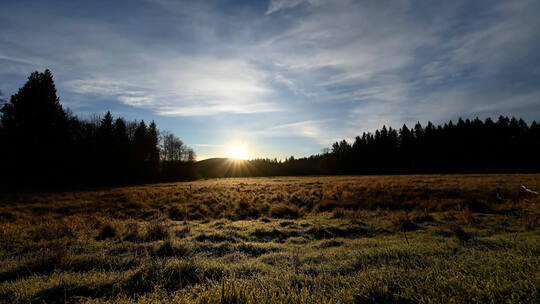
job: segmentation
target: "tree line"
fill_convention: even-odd
[[[19,186],[24,185],[42,186],[57,185],[107,185],[169,180],[191,179],[195,177],[195,153],[172,133],[159,131],[153,121],[148,125],[143,121],[128,121],[120,117],[114,118],[108,111],[103,117],[95,116],[87,120],[80,119],[62,107],[57,96],[52,74],[48,69],[42,73],[36,72],[31,74],[23,87],[8,100],[2,100],[0,126],[0,141],[2,145],[0,152],[0,180],[3,185]]]
[[[340,174],[391,174],[540,172],[540,125],[535,121],[528,125],[523,119],[500,116],[497,120],[463,119],[438,125],[429,122],[424,126],[417,122],[411,129],[405,124],[399,129],[384,126],[374,132],[365,132],[351,143],[344,140],[337,142],[319,154],[297,159],[291,156],[283,161],[275,159],[254,159],[240,164],[224,163],[220,160],[195,163],[195,153],[171,132],[159,131],[153,121],[148,125],[143,121],[128,121],[120,117],[114,118],[108,111],[103,117],[95,116],[84,121],[62,107],[57,96],[52,74],[49,70],[32,73],[23,87],[7,101],[0,96],[0,181],[2,185],[106,185],[173,180],[183,180],[201,177],[254,176]]]
[[[331,149],[327,148],[320,154],[297,159],[291,156],[283,161],[268,159],[258,159],[247,161],[245,165],[246,169],[232,169],[224,176],[261,176],[294,175],[345,174],[416,174],[439,173],[497,173],[540,172],[540,125],[535,121],[528,125],[523,119],[500,116],[495,122],[490,118],[483,120],[477,119],[460,119],[455,123],[451,121],[437,126],[430,122],[423,126],[417,122],[411,129],[405,124],[399,129],[384,126],[374,132],[365,132],[351,143],[344,140],[334,143]]]
[[[354,173],[365,173],[369,174],[382,173],[488,173],[540,172],[540,126],[535,120],[529,125],[522,119],[500,116],[495,122],[490,117],[483,121],[477,118],[470,120],[459,119],[456,124],[451,121],[442,125],[435,125],[429,122],[423,127],[419,122],[410,130],[405,124],[399,130],[384,127],[372,133],[365,133],[356,137],[354,143],[350,144],[344,140],[333,144],[331,152],[321,157],[332,172],[343,174]]]

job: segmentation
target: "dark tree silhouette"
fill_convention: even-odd
[[[26,84],[7,102],[3,102],[0,111],[0,140],[2,147],[0,154],[0,180],[7,189],[14,189],[19,186],[104,185],[163,180],[172,178],[185,179],[194,177],[193,160],[181,159],[175,160],[174,174],[168,171],[164,173],[163,165],[160,161],[159,138],[159,131],[154,121],[147,127],[144,121],[136,122],[127,122],[121,118],[115,119],[109,111],[101,118],[97,114],[89,121],[81,120],[62,108],[57,96],[52,74],[48,69],[41,73],[35,72],[30,75]],[[185,146],[185,151],[192,151]]]
[[[68,116],[59,103],[52,75],[48,69],[41,73],[35,72],[30,75],[26,84],[0,109],[2,125],[6,135],[7,159],[10,161],[5,169],[13,180],[23,181],[57,180],[58,176],[57,172],[62,172],[67,169],[63,161],[68,143]],[[55,166],[56,173],[49,170],[49,166]]]
[[[109,111],[102,117],[96,115],[90,121],[81,120],[62,108],[57,95],[52,75],[49,70],[32,73],[23,87],[7,101],[1,100],[0,139],[0,182],[9,189],[22,185],[104,185],[154,181],[191,179],[197,176],[206,177],[291,175],[334,174],[400,174],[423,173],[540,172],[540,126],[535,120],[529,125],[523,119],[501,116],[495,121],[489,118],[483,121],[477,118],[472,120],[459,118],[456,124],[451,121],[437,126],[430,122],[423,126],[418,122],[411,128],[405,125],[398,130],[389,126],[357,136],[352,144],[344,140],[334,143],[331,149],[324,149],[322,154],[301,158],[288,157],[283,161],[267,159],[258,159],[222,166],[222,160],[213,160],[195,163],[195,153],[178,138],[169,132],[160,132],[153,121],[148,125],[143,121],[127,121],[121,118],[115,118]]]
[[[357,137],[353,145],[348,149],[349,144],[343,141],[334,143],[332,153],[317,156],[324,159],[329,158],[323,163],[334,163],[332,173],[344,173],[342,168],[353,168],[348,172],[361,174],[382,173],[461,173],[484,172],[540,172],[539,160],[535,157],[539,154],[540,137],[538,133],[538,123],[534,120],[530,126],[522,119],[511,118],[500,116],[495,124],[489,117],[484,122],[477,118],[472,121],[468,119],[464,120],[460,118],[455,126],[452,121],[442,125],[436,126],[429,122],[424,128],[420,123],[416,123],[412,131],[405,125],[397,133],[394,129],[383,126],[382,130],[377,130],[373,133],[364,133],[362,137]]]
[[[373,133],[365,133],[356,137],[352,145],[344,140],[334,143],[331,150],[327,149],[322,154],[298,159],[291,157],[282,162],[265,159],[246,161],[245,167],[250,167],[250,171],[222,172],[214,172],[203,167],[201,174],[204,177],[229,176],[256,176],[322,174],[387,174],[466,173],[529,172],[540,172],[540,126],[535,120],[529,125],[522,119],[500,116],[496,122],[489,118],[484,121],[477,118],[473,120],[459,118],[456,125],[452,121],[436,126],[429,121],[424,128],[418,121],[412,130],[404,124],[397,132],[394,128],[384,126]]]
[[[159,173],[159,159],[160,161],[159,152],[159,148],[158,146],[159,142],[158,135],[158,131],[156,125],[154,121],[152,121],[149,126],[148,131],[146,135],[146,142],[147,158],[146,163],[147,171],[146,175],[156,179]]]
[[[113,147],[113,155],[114,163],[113,167],[115,180],[125,184],[129,178],[128,174],[129,172],[129,167],[130,143],[129,138],[127,132],[127,127],[124,119],[118,117],[115,121],[113,128],[113,136],[114,140]]]

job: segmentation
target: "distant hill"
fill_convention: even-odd
[[[226,158],[211,158],[196,162],[196,169],[200,178],[206,178],[231,177],[251,176],[255,175],[257,170],[246,160],[241,160]]]

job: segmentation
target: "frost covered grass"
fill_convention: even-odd
[[[486,303],[532,303],[540,300],[539,196],[521,190],[521,185],[538,191],[540,175],[427,175],[423,176],[368,176],[249,178],[206,180],[189,183],[172,183],[57,193],[12,194],[0,196],[0,303],[62,303],[67,302],[114,303],[299,303]]]

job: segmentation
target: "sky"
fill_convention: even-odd
[[[397,128],[419,122],[442,123],[459,118],[483,118],[504,115],[521,117],[530,122],[540,118],[540,1],[352,1],[348,0],[192,1],[153,0],[109,1],[20,1],[0,1],[0,89],[7,98],[22,86],[31,72],[50,69],[53,74],[60,102],[81,118],[108,111],[131,120],[155,121],[159,129],[171,131],[196,152],[198,159],[227,156],[228,151],[243,147],[249,158],[265,157],[282,159],[289,156],[301,157],[319,153],[334,142],[343,139],[350,141],[357,135],[386,126]]]

